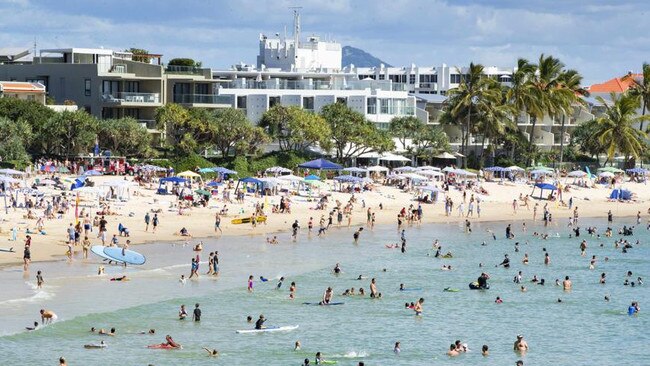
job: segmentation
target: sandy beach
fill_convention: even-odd
[[[337,199],[345,205],[352,195],[331,190],[328,208],[324,210],[315,210],[317,202],[307,197],[291,196],[291,213],[271,213],[270,207],[279,203],[281,196],[256,197],[247,194],[243,204],[227,203],[228,215],[222,218],[221,225],[224,234],[215,234],[214,225],[215,213],[225,206],[221,199],[222,186],[206,207],[195,207],[184,211],[179,216],[174,195],[156,195],[157,184],[145,187],[130,187],[130,200],[122,202],[106,202],[114,214],[105,216],[108,222],[107,243],[114,234],[118,234],[118,224],[129,228],[130,238],[118,237],[121,245],[128,239],[132,245],[155,242],[190,241],[214,236],[251,235],[263,240],[272,233],[289,230],[294,220],[298,220],[301,227],[306,228],[311,216],[317,229],[321,214],[327,218]],[[529,207],[524,207],[519,199],[517,213],[513,209],[513,200],[531,193],[532,184],[505,182],[481,182],[481,186],[487,191],[488,195],[480,195],[476,192],[467,191],[467,201],[472,194],[481,198],[481,218],[475,214],[469,218],[470,222],[532,219],[534,203],[539,203],[537,216],[539,221],[542,213],[542,208],[547,202],[554,221],[563,223],[571,214],[569,209],[556,202],[536,199],[529,199]],[[607,200],[612,188],[600,184],[593,188],[582,188],[571,186],[570,192],[563,192],[564,203],[573,197],[573,206],[579,206],[580,217],[602,217],[604,221],[610,209],[615,217],[636,216],[639,211],[645,218],[650,198],[650,188],[644,183],[625,182],[621,186],[632,191],[637,199],[630,202],[612,202]],[[396,225],[396,217],[400,210],[412,204],[417,208],[416,191],[405,192],[397,187],[376,185],[374,190],[355,194],[357,201],[351,215],[351,225],[366,225],[367,207],[375,213],[377,225],[387,224]],[[72,206],[66,213],[54,219],[45,220],[44,229],[46,235],[32,234],[32,262],[52,260],[64,256],[67,250],[67,229],[69,224],[75,222],[74,197],[67,193]],[[37,219],[27,219],[27,210],[23,208],[10,208],[7,215],[3,213],[0,225],[0,248],[14,248],[15,253],[0,252],[0,265],[22,264],[22,251],[27,228],[35,232]],[[453,215],[445,217],[443,200],[433,204],[423,204],[423,223],[445,223],[464,222],[466,218],[460,217],[456,208],[463,199],[463,192],[452,187],[447,195],[455,202]],[[268,221],[255,227],[249,224],[231,225],[231,219],[250,216],[258,203],[267,205]],[[78,211],[90,214],[91,220],[101,209],[93,196],[82,195]],[[145,231],[144,215],[148,212],[159,209],[160,224],[156,232]],[[119,178],[113,176],[92,177],[96,187]],[[51,195],[62,193],[47,187],[40,187],[48,200]],[[89,237],[93,245],[101,243],[97,237],[97,226]],[[179,232],[184,226],[193,237],[180,237]],[[81,246],[75,246],[75,258],[81,258]],[[12,241],[14,227],[18,229],[16,242]],[[42,210],[34,210],[34,215],[43,216]],[[34,178],[25,180],[30,186]],[[24,199],[19,195],[19,205]],[[342,225],[348,225],[346,217]],[[559,181],[564,184],[564,177]]]

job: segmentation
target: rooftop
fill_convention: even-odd
[[[25,82],[9,81],[0,81],[0,91],[7,92],[42,92],[44,93],[46,89],[44,85],[40,83]]]
[[[592,93],[622,93],[629,89],[634,83],[635,78],[643,77],[643,74],[635,74],[629,73],[628,75],[621,77],[614,78],[599,84],[594,84],[589,87],[589,92]]]

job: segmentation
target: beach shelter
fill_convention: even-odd
[[[320,179],[320,177],[312,174],[307,176],[303,179],[306,181],[319,181]]]
[[[423,166],[420,166],[416,168],[416,169],[420,171],[427,170],[439,171],[441,170],[440,168],[427,165]]]
[[[322,158],[314,160],[298,165],[298,167],[307,169],[330,170],[341,170],[342,166]]]
[[[632,174],[647,175],[648,172],[649,171],[643,168],[631,168],[633,169],[628,169],[625,171],[629,174]]]
[[[498,166],[494,166],[490,167],[484,168],[485,171],[494,172],[501,172],[506,171],[506,168],[505,168]]]
[[[164,184],[169,183],[178,184],[187,182],[187,179],[180,177],[169,177],[165,178],[161,178],[159,182],[159,187],[157,191],[157,194],[168,194],[168,192],[166,188],[162,188]]]
[[[508,172],[519,171],[524,171],[526,170],[518,166],[510,166],[503,169]]]
[[[372,166],[368,168],[367,167],[367,171],[372,172],[388,172],[390,169],[386,167],[378,165],[374,166]]]
[[[597,175],[600,177],[611,178],[615,176],[615,174],[609,171],[602,171]]]
[[[237,175],[238,174],[237,171],[232,170],[222,167],[214,167],[216,168],[212,168],[214,172],[224,175],[225,174],[233,175]]]
[[[620,169],[613,167],[601,167],[603,168],[598,168],[598,171],[601,172],[622,173],[624,173],[624,171]]]
[[[288,174],[292,173],[292,170],[290,169],[278,166],[276,166],[268,168],[264,171],[267,173],[271,173],[276,175],[281,174]]]
[[[13,169],[8,168],[6,169],[0,169],[0,174],[14,176],[23,176],[27,174],[24,172]]]
[[[404,167],[399,167],[392,170],[399,172],[414,172],[418,169],[411,166],[402,166]]]
[[[546,190],[550,190],[552,191],[557,190],[557,187],[554,185],[547,183],[539,183],[534,185],[533,190],[531,193],[531,198],[533,195],[534,190],[535,192],[535,188],[539,188],[540,190],[540,194],[539,198],[542,199],[543,199],[543,191]]]
[[[572,171],[566,175],[569,177],[579,178],[587,176],[587,173],[583,171],[575,170],[577,171]]]
[[[390,154],[386,154],[378,160],[385,161],[409,162],[412,160],[410,159],[400,155]]]
[[[200,168],[199,171],[199,173],[214,173],[214,168]]]
[[[282,175],[278,177],[279,180],[292,182],[301,181],[304,179],[302,178],[292,174],[287,174],[289,175]]]
[[[190,178],[198,178],[202,177],[198,174],[194,172],[188,170],[180,173],[176,175],[179,177]]]

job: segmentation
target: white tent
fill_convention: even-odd
[[[409,162],[412,160],[403,156],[392,154],[386,154],[382,157],[378,159],[384,161],[396,161]]]
[[[416,170],[425,171],[423,170],[432,171],[430,170],[437,171],[441,171],[441,169],[437,167],[429,166],[421,166],[416,168],[418,169]]]
[[[27,174],[24,172],[13,169],[0,169],[0,174],[18,176],[23,176]]]
[[[275,166],[273,167],[268,168],[264,171],[267,173],[280,174],[286,173],[290,173],[293,171],[290,169],[278,166]]]
[[[417,170],[416,168],[409,166],[402,166],[404,167],[399,167],[392,170],[399,172],[413,172]]]
[[[600,177],[604,177],[611,178],[615,176],[615,174],[611,172],[605,171],[603,172],[601,172],[597,175]]]
[[[413,173],[402,173],[404,174],[399,174],[403,177],[413,180],[424,181],[429,180],[429,178],[422,175],[417,174]]]
[[[417,174],[418,174],[429,177],[440,177],[444,176],[444,173],[438,171],[430,170],[421,170],[423,171],[418,171]]]
[[[290,175],[283,175],[278,177],[277,179],[285,181],[291,181],[289,182],[299,181],[303,181],[303,178],[296,176],[292,174],[288,174]]]
[[[588,174],[586,172],[582,171],[573,171],[569,173],[566,175],[569,177],[584,177]]]
[[[477,174],[461,169],[456,169],[451,172],[457,175],[457,176],[472,177],[476,177],[477,175]]]
[[[378,165],[374,166],[372,166],[368,168],[367,167],[367,171],[372,172],[387,172],[390,170],[389,168]]]

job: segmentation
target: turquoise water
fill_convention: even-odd
[[[280,234],[281,245],[268,246],[261,237],[207,239],[202,260],[214,249],[220,250],[222,276],[217,280],[204,276],[183,286],[176,281],[181,274],[189,275],[190,247],[165,244],[139,246],[149,261],[143,268],[107,268],[108,276],[100,277],[95,274],[99,261],[41,264],[48,284],[40,294],[28,287],[18,269],[1,270],[0,277],[8,286],[0,296],[3,330],[3,364],[50,365],[64,355],[71,365],[104,365],[108,364],[153,365],[299,365],[306,356],[312,360],[317,351],[342,365],[355,365],[362,360],[368,365],[474,364],[489,365],[512,365],[520,357],[529,365],[581,365],[650,364],[647,306],[650,296],[646,286],[622,286],[628,270],[646,279],[650,268],[649,232],[640,227],[629,240],[642,242],[625,254],[613,247],[614,238],[599,240],[586,234],[586,227],[593,224],[604,229],[603,221],[582,220],[582,237],[570,239],[564,223],[547,229],[529,224],[528,233],[521,233],[519,224],[513,225],[521,251],[514,252],[514,240],[503,240],[504,223],[474,224],[474,234],[465,234],[460,224],[441,224],[407,228],[407,253],[384,247],[400,238],[394,227],[377,227],[363,232],[359,245],[352,244],[352,229],[331,230],[324,239],[302,233],[297,243],[290,242],[289,234]],[[250,328],[245,316],[257,317],[263,312],[269,325],[300,325],[298,329],[288,333],[235,334],[235,330]],[[36,319],[39,307],[47,307],[58,313],[61,321],[33,333],[15,333]],[[383,299],[338,296],[348,287],[369,289],[370,278],[375,277]],[[203,313],[201,324],[175,319],[180,304],[185,304],[190,312],[195,302],[200,302]],[[335,289],[335,301],[345,301],[344,306],[322,307],[301,305],[305,301],[317,302],[328,285]],[[281,291],[275,289],[276,280],[255,284],[255,293],[246,293],[246,280],[249,274],[274,278],[287,277]],[[165,334],[171,334],[184,350],[147,350],[146,345],[162,342]],[[470,291],[467,287],[482,271],[491,274],[490,291]],[[468,344],[472,351],[450,360],[444,353],[457,338]],[[531,350],[522,358],[511,350],[517,333],[524,334]],[[439,238],[444,252],[453,251],[454,259],[434,259],[431,242]],[[424,316],[416,317],[403,304],[425,297]],[[89,327],[117,328],[117,337],[103,337],[88,333]],[[574,290],[567,294],[553,283],[567,275],[573,280]],[[521,269],[529,292],[523,293],[511,279]],[[86,350],[81,346],[104,339],[110,348],[102,350]],[[125,283],[109,282],[106,278],[125,271],[133,280]],[[641,313],[633,318],[625,314],[631,301],[640,301]],[[208,358],[202,347],[217,348],[222,354],[218,359]],[[495,268],[507,252],[513,263],[509,269]],[[561,235],[544,240],[531,236],[534,230]],[[289,282],[297,282],[297,299],[288,299]],[[580,256],[579,243],[584,238],[590,243],[585,258]],[[398,292],[399,284],[424,289],[417,292]],[[491,355],[484,359],[479,352],[482,344],[490,345]],[[533,275],[546,279],[545,287],[528,282]],[[590,255],[598,255],[596,270],[588,270]],[[401,341],[402,352],[398,357],[391,351],[395,341]],[[345,272],[336,277],[331,270],[338,261]],[[553,259],[550,267],[543,264],[545,247]],[[600,273],[607,272],[608,284],[598,284]],[[154,327],[156,336],[135,334]],[[530,265],[520,264],[524,253],[529,253]],[[302,342],[302,351],[292,351],[295,340]],[[495,230],[499,240],[493,241],[487,229]],[[442,264],[452,264],[453,271],[441,271]],[[460,292],[442,292],[445,287],[459,288]],[[504,304],[494,304],[496,295],[504,299]],[[360,273],[368,278],[359,282],[355,279]]]

